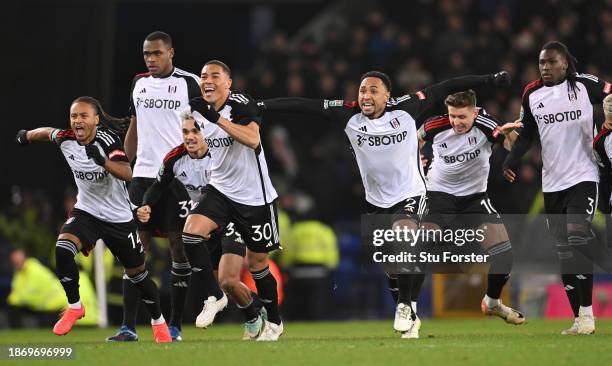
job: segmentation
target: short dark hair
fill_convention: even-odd
[[[447,96],[444,102],[446,106],[451,106],[456,108],[471,107],[476,107],[476,93],[471,89],[464,91],[455,93]]]
[[[383,83],[389,92],[391,92],[392,86],[391,84],[391,80],[388,75],[382,72],[378,71],[369,71],[367,72],[361,76],[360,82],[362,82],[365,78],[372,77],[379,78]]]
[[[228,65],[223,62],[219,60],[214,59],[207,62],[206,62],[204,66],[211,65],[215,65],[220,66],[231,78],[231,71]]]
[[[172,48],[172,39],[170,35],[162,31],[155,31],[146,36],[145,41],[152,41],[161,40],[168,48]]]

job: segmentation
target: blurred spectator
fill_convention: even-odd
[[[284,308],[284,313],[288,319],[297,320],[320,320],[326,318],[326,311],[331,301],[332,293],[330,278],[331,270],[337,266],[339,259],[336,235],[330,227],[316,220],[298,221],[291,226],[289,237],[283,244],[283,250],[281,256],[281,264],[288,273],[286,304]]]
[[[10,293],[7,301],[11,308],[12,326],[23,326],[20,319],[27,314],[36,318],[39,325],[52,325],[57,319],[57,314],[67,306],[67,300],[62,286],[54,273],[35,258],[27,257],[25,251],[16,248],[11,254],[10,258],[14,271]],[[87,308],[87,315],[78,323],[82,325],[96,325],[98,320],[97,299],[93,285],[86,272],[80,271],[79,289],[81,300]]]

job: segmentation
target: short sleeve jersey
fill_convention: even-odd
[[[202,195],[202,190],[208,183],[210,176],[210,168],[211,156],[209,152],[201,158],[192,158],[188,153],[184,145],[181,144],[169,152],[164,159],[158,174],[157,180],[167,186],[173,178],[178,179],[184,186],[193,202],[198,202]]]
[[[135,77],[132,84],[130,96],[130,111],[132,116],[136,116],[137,122],[137,133],[138,139],[136,161],[134,168],[133,177],[141,177],[154,178],[163,159],[165,153],[182,142],[180,113],[189,109],[189,99],[201,95],[198,83],[199,77],[175,67],[173,71],[169,76],[161,78],[154,77],[149,73],[140,74]]]
[[[66,160],[72,172],[78,190],[75,208],[82,210],[105,222],[119,223],[128,222],[133,219],[132,208],[125,182],[115,177],[88,157],[84,146],[78,143],[73,131],[56,129],[51,136],[52,140],[58,145]],[[104,156],[113,161],[120,161],[127,162],[128,160],[119,137],[111,131],[99,126],[92,144],[97,147]]]
[[[328,110],[332,117],[345,125],[344,130],[356,159],[366,194],[366,201],[375,206],[382,208],[388,208],[409,197],[420,196],[426,194],[426,189],[423,171],[421,164],[417,137],[416,118],[425,108],[427,95],[420,91],[416,93],[390,99],[383,114],[379,118],[371,119],[363,114],[357,102],[350,102],[339,100],[323,100],[322,105],[323,110]]]
[[[563,190],[584,181],[598,182],[599,178],[597,166],[592,147],[595,129],[593,118],[593,104],[601,104],[604,97],[611,92],[611,84],[592,75],[584,74],[576,74],[576,88],[572,89],[567,80],[553,86],[545,86],[540,79],[529,83],[524,90],[522,100],[522,119],[526,129],[530,128],[538,132],[541,139],[543,167],[542,172],[543,192],[554,192]]]
[[[464,134],[456,134],[452,127],[448,115],[432,118],[425,123],[420,137],[424,140],[432,143],[433,159],[427,174],[427,191],[437,191],[459,196],[465,196],[478,193],[487,192],[487,181],[490,168],[489,159],[491,155],[493,143],[503,140],[498,128],[499,122],[493,117],[487,114],[483,109],[479,109],[473,127]]]

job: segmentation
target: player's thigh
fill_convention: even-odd
[[[276,200],[271,203],[259,206],[251,206],[233,203],[232,208],[232,221],[236,230],[240,235],[241,239],[245,242],[247,248],[252,252],[266,254],[280,248],[280,238],[278,228],[278,223],[276,205]]]
[[[461,215],[466,229],[476,229],[480,230],[485,239],[480,243],[485,249],[500,242],[509,240],[507,232],[500,215],[494,206],[486,193],[480,193],[465,197],[461,203]]]
[[[140,239],[135,221],[123,223],[106,223],[105,233],[103,237],[104,242],[111,252],[119,261],[126,270],[127,275],[132,275],[144,270],[145,257],[144,254],[144,248]]]
[[[430,191],[427,194],[427,212],[425,216],[422,220],[423,222],[428,224],[432,229],[436,228],[431,224],[435,224],[440,229],[447,227],[451,222],[455,220],[459,210],[456,204],[456,199],[454,196],[444,192]]]
[[[477,228],[482,231],[484,238],[481,243],[482,246],[485,250],[495,245],[509,240],[509,236],[506,229],[505,225],[503,223],[493,224],[489,223],[485,223]]]
[[[567,236],[567,202],[568,190],[556,192],[543,192],[544,199],[544,203],[546,214],[546,218],[547,228],[552,236],[557,240],[564,240]]]
[[[596,210],[598,202],[598,184],[595,182],[582,182],[570,188],[567,197],[567,221],[568,225],[590,225]]]
[[[192,208],[189,215],[186,220],[183,231],[187,233],[197,234],[207,238],[214,232],[223,232],[228,224],[232,210],[231,203],[226,197],[212,186],[208,185],[204,189],[203,194],[198,202]]]
[[[58,240],[69,240],[75,243],[80,251],[87,253],[92,250],[96,243],[102,236],[102,229],[100,226],[100,221],[91,215],[79,209],[74,209],[70,218],[67,219],[60,230]]]
[[[416,229],[427,212],[427,197],[424,195],[418,196],[410,197],[398,203],[390,208],[389,214],[391,215],[390,219],[392,224],[392,228],[406,228],[412,230]]]

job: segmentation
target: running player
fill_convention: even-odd
[[[89,97],[79,97],[70,106],[70,130],[64,130],[48,127],[19,131],[17,138],[18,143],[25,145],[32,141],[53,141],[58,145],[71,169],[78,189],[77,202],[71,215],[62,228],[56,244],[55,254],[57,275],[65,291],[68,301],[68,308],[53,328],[55,335],[64,335],[70,332],[76,321],[85,315],[85,309],[79,298],[79,273],[74,258],[79,250],[85,254],[90,252],[98,239],[102,239],[111,251],[121,262],[129,279],[139,291],[150,314],[155,342],[171,342],[169,331],[161,311],[158,289],[145,268],[143,248],[140,242],[125,183],[132,179],[132,172],[119,138],[111,131],[103,127],[97,127],[102,120],[110,121],[114,119],[106,114],[96,99]]]
[[[184,204],[192,209],[196,206],[202,197],[202,192],[209,179],[211,156],[203,136],[202,128],[190,113],[186,111],[182,114],[183,124],[182,129],[183,143],[169,152],[165,157],[156,182],[151,185],[146,192],[143,199],[143,205],[137,209],[138,220],[144,223],[149,221],[152,208],[166,189],[173,189],[174,178],[178,179],[189,193],[190,200]],[[240,282],[239,276],[246,250],[243,240],[230,223],[225,235],[221,236],[216,233],[212,235],[209,242],[211,253],[212,270],[219,272],[218,278],[222,287],[235,301],[239,308],[253,301],[247,288],[246,297],[240,290],[247,287]],[[227,305],[227,296],[222,292],[212,271],[206,269],[205,263],[201,263],[203,258],[200,246],[205,244],[193,245],[186,242],[185,249],[194,275],[200,276],[198,283],[201,287],[193,287],[194,281],[189,287],[198,294],[205,294],[204,308],[195,321],[198,328],[205,328],[211,325],[217,313]]]
[[[130,96],[131,122],[126,135],[125,150],[131,162],[135,159],[134,178],[129,186],[130,199],[136,206],[141,206],[145,191],[154,182],[165,153],[182,143],[180,113],[188,108],[189,99],[200,94],[197,76],[173,66],[174,50],[170,36],[163,32],[156,31],[146,37],[143,46],[143,55],[148,72],[138,75],[133,79]],[[153,235],[167,235],[170,245],[170,252],[172,260],[171,283],[171,304],[172,310],[169,325],[174,340],[181,338],[181,324],[187,288],[184,284],[189,282],[191,269],[184,250],[180,234],[188,211],[184,204],[188,199],[183,196],[177,196],[175,191],[169,190],[164,192],[153,209],[154,213],[147,224],[139,223],[139,234],[147,252]],[[117,334],[107,338],[107,341],[138,341],[135,327],[138,307],[138,294],[130,282],[124,279],[124,302],[123,323]]]
[[[252,300],[243,306],[243,312],[248,320],[245,324],[245,331],[250,338],[260,341],[276,341],[284,331],[278,307],[277,283],[269,269],[267,253],[280,248],[276,207],[277,194],[270,180],[259,133],[261,118],[255,101],[248,96],[231,91],[231,71],[224,62],[213,60],[206,63],[201,72],[200,86],[203,95],[190,100],[191,109],[206,120],[206,141],[211,152],[211,175],[201,200],[188,216],[183,235],[185,245],[199,245],[205,248],[213,233],[227,228],[230,222],[234,223],[233,227],[241,236],[249,249],[247,255],[250,270],[267,314],[267,321],[257,309]],[[249,293],[246,288],[241,288],[246,301]]]
[[[266,110],[317,114],[330,118],[346,126],[345,131],[360,170],[370,213],[392,215],[392,227],[416,229],[426,208],[425,194],[426,190],[418,148],[416,121],[421,114],[450,93],[481,85],[509,85],[509,76],[505,71],[493,75],[469,76],[452,79],[431,86],[423,90],[397,98],[391,98],[391,81],[385,73],[370,70],[361,77],[358,102],[297,98],[280,98],[261,101],[260,106]],[[425,274],[398,274],[389,274],[391,288],[398,288],[394,329],[403,333],[409,332],[415,323],[416,315],[414,308]],[[418,337],[418,329],[409,334]]]
[[[428,229],[443,230],[457,224],[461,227],[478,228],[484,230],[484,239],[481,244],[490,256],[491,263],[488,276],[488,287],[481,304],[482,312],[488,315],[497,315],[510,324],[523,324],[526,320],[521,313],[503,304],[500,299],[501,292],[509,277],[513,260],[511,244],[508,234],[500,216],[492,205],[487,194],[487,183],[493,143],[502,142],[505,135],[513,143],[517,135],[511,132],[523,125],[519,121],[500,125],[497,120],[482,109],[476,107],[476,94],[471,90],[449,95],[445,100],[448,111],[445,115],[429,119],[419,130],[419,140],[432,143],[433,157],[426,179],[427,185],[428,213],[423,220],[423,226]]]
[[[548,228],[555,240],[560,262],[562,280],[576,320],[569,329],[563,330],[562,335],[591,334],[595,331],[595,322],[592,309],[593,267],[588,252],[595,238],[590,225],[597,206],[599,175],[592,148],[594,133],[593,104],[599,104],[611,90],[611,84],[591,75],[576,73],[576,60],[563,43],[553,41],[544,45],[539,55],[540,78],[527,84],[522,95],[522,120],[524,127],[504,164],[504,177],[511,182],[515,180],[520,158],[528,151],[534,137],[538,135],[542,146],[542,181]]]

